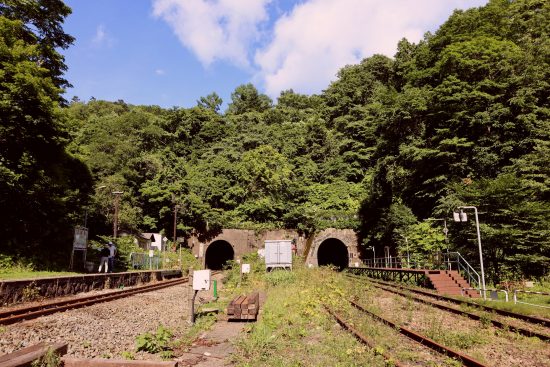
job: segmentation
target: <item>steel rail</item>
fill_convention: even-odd
[[[362,334],[350,324],[344,320],[341,316],[324,304],[323,306],[327,311],[327,312],[334,317],[341,326],[355,336],[358,340],[372,349],[376,348],[376,344]],[[385,352],[380,353],[384,359],[391,365],[398,367],[404,367],[405,365],[398,361],[396,358]]]
[[[168,287],[186,283],[188,282],[188,277],[174,280],[170,280],[159,283],[151,284],[130,289],[111,292],[106,294],[83,297],[73,299],[47,303],[43,304],[0,312],[0,325],[6,325],[15,323],[20,321],[32,319],[51,314],[72,309],[83,307],[102,302],[106,302],[133,295],[165,288]],[[217,275],[218,271],[212,273]]]
[[[395,284],[377,280],[372,278],[364,277],[372,282],[384,285],[395,287],[415,293],[442,300],[457,304],[466,304],[470,306],[478,308],[501,315],[518,319],[534,324],[550,327],[550,320],[544,318],[516,313],[517,312],[508,311],[480,304],[463,299],[458,299],[430,292]]]
[[[373,284],[374,287],[405,297],[414,299],[414,300],[439,309],[450,312],[455,314],[464,316],[477,321],[481,321],[482,317],[476,314],[466,311],[443,305],[409,294],[401,292],[397,290],[385,287],[385,286]],[[545,334],[528,329],[511,325],[489,318],[486,319],[491,322],[493,326],[504,330],[508,330],[528,337],[536,337],[546,342],[550,342],[550,335]]]
[[[367,310],[353,300],[348,300],[353,307],[367,314],[373,318],[393,328],[402,334],[430,348],[450,357],[459,359],[464,366],[471,367],[487,367],[487,366],[467,355],[445,346],[433,340],[414,331],[398,325],[372,312]]]

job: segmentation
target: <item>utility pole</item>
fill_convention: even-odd
[[[114,210],[113,231],[113,237],[117,239],[118,225],[118,215],[119,209],[120,197],[123,193],[123,191],[113,191],[112,194],[115,195],[114,202]]]
[[[173,233],[173,237],[174,245],[178,244],[177,243],[176,228],[177,230],[177,213],[180,206],[176,204],[174,208],[174,218]]]

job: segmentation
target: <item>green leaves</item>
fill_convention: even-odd
[[[162,352],[171,350],[170,344],[173,333],[168,329],[162,325],[159,326],[154,334],[148,332],[141,334],[136,337],[136,351],[143,351],[154,354]]]
[[[70,246],[70,229],[83,212],[81,205],[85,204],[91,185],[91,178],[87,168],[79,161],[65,152],[68,136],[59,110],[62,88],[66,83],[60,76],[65,67],[62,57],[54,48],[67,46],[73,39],[61,31],[61,23],[70,10],[59,0],[33,2],[7,1],[0,5],[0,211],[6,214],[0,233],[3,239],[0,244],[1,251],[32,256],[44,255],[40,263],[45,264]],[[45,12],[38,12],[40,5]]]
[[[394,59],[377,54],[340,70],[337,78],[320,95],[306,96],[290,90],[282,92],[276,105],[251,84],[236,87],[225,115],[220,112],[222,101],[215,92],[199,99],[196,107],[164,109],[153,106],[131,106],[122,101],[74,101],[59,114],[63,65],[54,47],[66,47],[72,40],[62,33],[59,22],[70,11],[57,0],[31,2],[8,1],[0,5],[0,92],[0,171],[1,205],[7,209],[22,201],[29,204],[14,218],[24,218],[23,225],[14,220],[8,223],[10,240],[47,218],[78,217],[75,206],[79,199],[84,203],[91,186],[89,173],[104,191],[96,190],[90,201],[90,220],[99,232],[110,232],[113,190],[123,190],[120,219],[122,229],[171,232],[176,208],[178,230],[206,232],[223,228],[295,228],[306,233],[330,227],[359,229],[363,242],[377,248],[389,245],[402,252],[406,235],[411,250],[424,253],[442,249],[441,232],[421,220],[432,216],[447,217],[458,204],[479,204],[491,271],[495,277],[520,269],[529,274],[540,274],[548,256],[549,149],[550,45],[547,35],[550,4],[539,0],[491,1],[484,7],[456,12],[433,35],[428,33],[417,45],[401,39]],[[451,227],[450,246],[476,258],[468,240],[473,228]],[[69,151],[86,162],[86,168],[63,151],[70,138]],[[56,10],[57,14],[42,14],[38,9]],[[48,223],[38,228],[48,233]]]

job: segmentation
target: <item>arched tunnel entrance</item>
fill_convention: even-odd
[[[229,242],[222,240],[218,240],[211,243],[208,247],[205,254],[205,265],[207,269],[216,270],[221,270],[226,263],[230,260],[234,260],[234,252],[233,248]]]
[[[337,239],[333,238],[329,238],[321,243],[319,247],[317,257],[319,267],[320,266],[332,265],[336,267],[340,270],[346,269],[349,265],[349,256],[347,246],[341,241]]]

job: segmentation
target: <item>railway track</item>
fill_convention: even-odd
[[[398,284],[386,282],[375,279],[355,276],[364,279],[368,279],[370,282],[393,287],[430,297],[446,301],[457,304],[465,304],[471,307],[477,308],[503,316],[519,319],[530,323],[550,327],[550,320],[541,317],[521,314],[492,307],[480,304],[464,299],[458,299],[438,294],[425,290],[408,287]]]
[[[365,336],[359,331],[354,327],[339,314],[328,307],[329,306],[324,305],[324,307],[330,315],[334,317],[340,325],[351,333],[362,343],[368,346],[369,348],[374,349],[376,348],[376,344],[370,339]],[[386,352],[383,352],[382,355],[388,364],[398,367],[406,366],[398,361],[397,361],[395,357]]]
[[[76,298],[68,300],[50,302],[32,306],[19,308],[0,312],[0,325],[6,325],[16,323],[21,321],[28,320],[55,313],[78,308],[89,306],[97,303],[106,302],[137,294],[156,290],[172,286],[183,284],[188,282],[188,278],[180,278],[173,280],[167,280],[160,283],[151,284],[124,290],[115,291],[104,294]],[[216,271],[211,274],[216,274]]]
[[[388,326],[422,346],[427,347],[434,351],[459,361],[465,366],[472,367],[488,367],[488,366],[467,355],[453,349],[447,347],[429,338],[410,329],[398,325],[389,320],[366,309],[363,306],[352,300],[347,300],[353,307],[362,313]],[[352,326],[353,321],[347,321],[339,314],[325,305],[325,309],[337,320],[339,324],[354,335],[361,342],[371,348],[375,349],[376,345],[373,341],[363,335],[362,333]],[[388,364],[398,366],[407,366],[404,362],[400,361],[394,356],[386,352],[382,354]]]
[[[495,327],[523,335],[529,337],[536,337],[546,342],[550,342],[550,333],[534,330],[523,326],[513,325],[508,321],[496,319],[494,315],[496,309],[485,306],[481,307],[483,311],[491,311],[491,316],[487,315],[482,316],[465,310],[456,308],[421,297],[406,293],[396,289],[402,289],[419,294],[447,302],[464,304],[464,302],[448,297],[437,295],[431,293],[391,284],[368,279],[374,287],[395,294],[412,299],[418,302],[449,312],[467,317],[473,320],[489,322]],[[508,317],[519,316],[515,318],[534,325],[541,325],[540,318],[535,318],[527,317],[527,319],[522,315],[506,311],[504,315]],[[364,281],[366,279],[356,276],[347,276],[351,278]],[[477,305],[471,301],[466,303]]]

